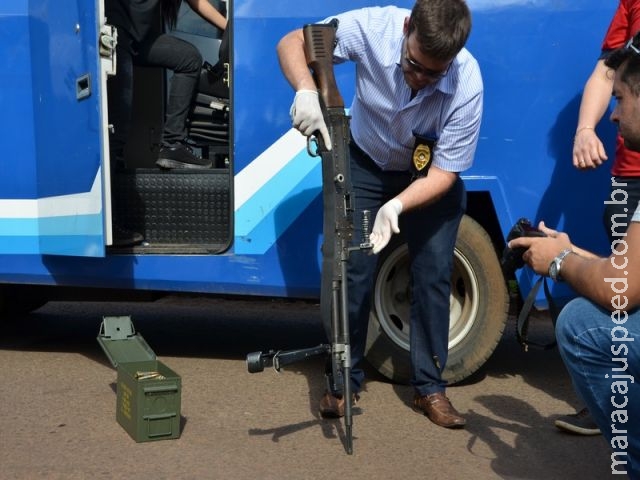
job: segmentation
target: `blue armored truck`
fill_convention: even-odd
[[[274,46],[285,33],[344,10],[377,5],[369,0],[312,0],[304,1],[209,0],[228,17],[227,38],[184,5],[173,33],[194,43],[212,68],[203,70],[203,84],[190,119],[190,137],[198,153],[211,159],[213,167],[205,170],[159,170],[155,165],[162,127],[168,75],[163,69],[138,68],[134,90],[134,126],[125,154],[125,172],[114,179],[110,174],[107,80],[118,68],[114,47],[118,34],[104,15],[103,1],[4,0],[0,6],[0,277],[0,315],[28,311],[58,297],[82,299],[88,289],[109,299],[118,291],[293,298],[315,301],[319,298],[322,233],[321,167],[319,158],[308,155],[306,139],[291,127],[289,108],[294,94],[280,72]],[[470,376],[488,359],[503,334],[509,314],[517,309],[534,284],[533,271],[524,268],[509,276],[502,271],[499,261],[508,231],[520,216],[570,232],[576,243],[603,254],[609,249],[600,218],[611,180],[607,167],[585,173],[576,171],[571,164],[572,143],[583,86],[594,65],[616,2],[535,0],[468,0],[474,19],[468,48],[479,61],[485,85],[484,114],[474,166],[462,174],[468,191],[468,209],[457,238],[451,296],[448,379],[454,383]],[[400,235],[380,255],[371,311],[367,358],[381,373],[399,383],[409,380],[409,274],[407,248]],[[120,214],[146,241],[133,247],[113,247],[112,205],[127,205]],[[336,65],[336,76],[347,107],[354,92],[353,65]],[[552,297],[560,303],[574,295],[566,286],[553,285]],[[599,133],[613,148],[614,126],[602,124]],[[208,89],[206,79],[216,71],[219,89]],[[400,0],[394,4],[411,8],[412,1]],[[224,39],[229,58],[219,53]],[[545,297],[539,296],[538,307],[545,308]]]

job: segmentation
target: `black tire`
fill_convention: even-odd
[[[476,221],[465,215],[461,222],[455,248],[454,270],[452,280],[449,343],[449,356],[443,376],[451,384],[462,381],[478,370],[489,358],[502,336],[508,316],[509,300],[505,282],[495,250],[487,233]],[[367,342],[366,358],[382,375],[397,383],[408,384],[411,376],[409,349],[409,311],[410,305],[408,249],[405,242],[387,247],[380,260],[375,283]]]
[[[35,288],[29,286],[7,285],[0,285],[0,321],[10,320],[11,317],[26,314],[43,306],[48,300]]]

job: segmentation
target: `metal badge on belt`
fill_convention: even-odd
[[[412,157],[411,168],[412,176],[412,180],[427,176],[433,157],[433,153],[437,140],[435,137],[427,137],[415,134],[415,142]]]

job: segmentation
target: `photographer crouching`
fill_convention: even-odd
[[[543,237],[522,236],[508,242],[510,249],[525,248],[522,259],[538,273],[569,284],[580,296],[567,304],[560,313],[556,326],[556,337],[562,358],[569,372],[578,395],[582,398],[611,448],[611,469],[614,474],[627,473],[631,479],[640,479],[640,385],[634,380],[640,377],[640,251],[640,207],[634,211],[627,233],[612,241],[611,256],[603,258],[573,245],[568,235],[548,228],[541,221],[538,227],[547,236]],[[610,119],[616,123],[627,148],[640,152],[640,34],[637,34],[625,47],[614,52],[606,61],[606,65],[615,71],[613,94],[617,102]]]

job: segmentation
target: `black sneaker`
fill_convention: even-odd
[[[177,143],[169,146],[162,146],[160,150],[156,164],[158,167],[166,169],[184,168],[199,169],[206,169],[211,168],[212,162],[209,160],[196,155],[190,147],[182,143]]]
[[[594,421],[587,408],[584,408],[576,413],[563,416],[555,420],[555,426],[561,430],[581,435],[597,435],[601,433],[600,429]]]
[[[125,247],[138,245],[144,241],[143,235],[137,232],[126,229],[116,224],[112,224],[112,229],[113,239],[112,246],[117,247]]]

